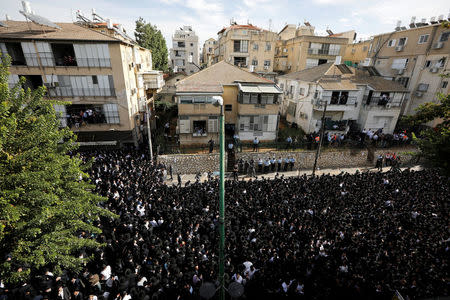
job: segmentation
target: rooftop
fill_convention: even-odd
[[[0,27],[0,38],[5,39],[22,39],[45,40],[74,40],[95,41],[116,42],[120,42],[120,40],[94,30],[72,23],[55,23],[62,28],[60,29],[50,28],[50,27],[38,25],[32,22],[20,21],[2,21],[9,27]]]

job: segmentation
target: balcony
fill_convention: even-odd
[[[353,96],[350,96],[345,99],[340,100],[332,99],[332,96],[323,96],[321,100],[312,100],[316,102],[313,105],[313,106],[315,110],[321,110],[321,112],[324,108],[324,104],[320,104],[326,102],[327,100],[327,111],[348,111],[353,110],[356,105],[357,97]]]
[[[366,109],[375,110],[385,110],[396,109],[400,109],[401,103],[402,102],[393,102],[392,103],[390,99],[383,99],[380,97],[371,97],[369,101],[367,96],[366,95],[363,99],[363,103],[365,104],[362,106]]]
[[[78,88],[53,86],[47,86],[47,95],[50,97],[115,97],[115,88]]]
[[[163,79],[163,73],[160,71],[148,71],[150,72],[145,72],[141,73],[143,77],[144,82],[144,86],[146,90],[149,89],[159,89],[163,87],[165,83]]]
[[[320,49],[319,49],[309,48],[308,50],[308,54],[315,55],[324,55],[335,56],[339,55],[339,50]]]
[[[58,58],[54,58],[51,53],[40,53],[39,56],[35,53],[27,53],[25,56],[26,60],[30,62],[30,66],[39,66],[39,58],[43,67],[97,67],[102,67],[111,68],[111,62],[109,58],[77,58],[74,56],[67,56]]]

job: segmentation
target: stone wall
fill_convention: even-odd
[[[200,172],[214,172],[219,170],[219,153],[211,154],[195,154],[189,155],[185,154],[167,155],[162,155],[158,156],[158,161],[165,164],[167,166],[172,165],[174,174],[192,174]],[[322,169],[327,168],[343,168],[356,167],[373,166],[375,161],[371,162],[367,162],[367,149],[362,149],[342,150],[328,149],[322,152],[318,160],[317,166]],[[314,164],[315,151],[307,151],[285,152],[276,151],[272,152],[249,152],[237,153],[236,158],[246,160],[257,160],[260,158],[264,159],[273,157],[277,158],[295,157],[296,161],[295,169],[312,169]],[[417,150],[410,148],[399,148],[397,149],[379,149],[375,151],[375,158],[380,154],[390,152],[394,152],[401,156],[403,163],[408,162],[411,158],[411,154],[404,154],[407,152],[413,152]]]

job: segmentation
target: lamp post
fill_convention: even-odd
[[[225,152],[224,117],[224,113],[223,98],[219,96],[214,96],[214,106],[220,106],[219,129],[220,157],[220,163],[219,200],[219,232],[220,236],[219,245],[219,299],[221,300],[225,300],[225,291],[224,270],[225,258],[224,254],[225,246],[225,183]]]
[[[317,164],[318,158],[319,157],[322,143],[324,130],[325,116],[326,111],[328,102],[325,99],[325,103],[321,121],[321,127],[319,137],[319,144],[316,152],[314,164],[312,174],[314,177]]]
[[[147,116],[147,124],[148,138],[149,150],[150,156],[150,160],[153,160],[152,144],[151,139],[150,122],[150,115],[147,101],[146,100],[145,104]]]

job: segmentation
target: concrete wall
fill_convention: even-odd
[[[219,156],[217,152],[212,154],[174,155],[162,155],[158,156],[158,162],[164,163],[167,166],[172,165],[173,170],[173,174],[194,174],[200,172],[214,172],[219,170]],[[356,167],[373,166],[375,162],[367,162],[367,150],[353,149],[355,150],[329,150],[322,152],[318,161],[318,167],[323,169],[326,168],[343,168]],[[237,159],[249,160],[263,158],[263,159],[275,157],[276,159],[294,156],[296,160],[295,169],[312,169],[314,163],[315,151],[302,151],[300,152],[269,152],[259,153],[249,152],[237,153]],[[402,153],[406,152],[417,151],[413,149],[398,148],[400,149],[380,149],[375,152],[375,156],[389,152],[394,152],[400,155],[404,163],[410,160],[411,156]]]

